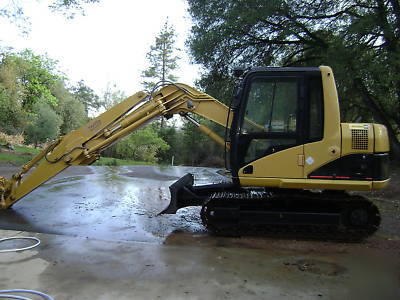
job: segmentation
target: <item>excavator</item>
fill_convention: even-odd
[[[201,219],[205,226],[214,233],[223,235],[261,231],[282,232],[288,230],[326,235],[330,234],[362,239],[374,233],[380,225],[380,216],[378,208],[366,198],[351,191],[370,191],[384,188],[389,183],[389,144],[387,131],[384,125],[367,123],[341,123],[338,97],[333,72],[329,66],[314,67],[274,67],[239,70],[235,72],[239,82],[229,107],[209,95],[185,84],[163,82],[157,85],[151,93],[139,92],[121,102],[81,127],[54,141],[9,179],[0,176],[0,209],[7,209],[36,188],[69,166],[89,165],[98,160],[102,151],[122,138],[158,117],[169,117],[176,114],[195,124],[198,129],[223,147],[229,160],[231,179],[226,182],[206,185],[194,185],[194,175],[187,174],[170,186],[171,199],[169,205],[160,213],[173,214],[186,206],[201,206]],[[204,117],[224,127],[226,132],[224,138],[196,120],[193,115]]]

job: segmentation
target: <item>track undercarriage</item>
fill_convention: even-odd
[[[380,223],[379,211],[373,203],[361,196],[353,196],[343,193],[310,193],[305,192],[296,194],[270,193],[251,191],[243,193],[219,192],[213,193],[202,207],[201,216],[204,225],[212,232],[219,235],[258,235],[262,234],[300,237],[309,238],[322,238],[344,240],[358,240],[368,237],[376,231]]]
[[[238,188],[230,184],[218,184],[203,186],[193,186],[193,176],[190,173],[171,186],[171,205],[162,213],[174,213],[178,209],[185,206],[202,205],[201,216],[204,225],[214,234],[226,236],[255,235],[272,235],[293,237],[344,240],[361,240],[373,234],[379,226],[380,222],[379,210],[370,200],[358,195],[350,195],[344,192],[331,191],[315,192],[300,190],[273,190]]]

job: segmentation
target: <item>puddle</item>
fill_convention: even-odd
[[[301,259],[303,260],[299,260],[294,263],[285,263],[285,265],[292,266],[296,266],[299,271],[304,272],[320,275],[331,276],[336,276],[341,275],[347,272],[346,268],[336,263],[333,263],[319,260],[311,259]]]

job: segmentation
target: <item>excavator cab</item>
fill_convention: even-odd
[[[231,162],[233,178],[240,183],[239,177],[275,178],[303,178],[304,168],[302,159],[304,155],[304,144],[322,139],[324,114],[323,109],[323,92],[320,68],[269,68],[249,71],[244,78],[234,103],[236,112],[231,128]]]

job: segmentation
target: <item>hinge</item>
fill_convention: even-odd
[[[298,166],[304,166],[304,155],[302,154],[298,154],[297,159]]]

